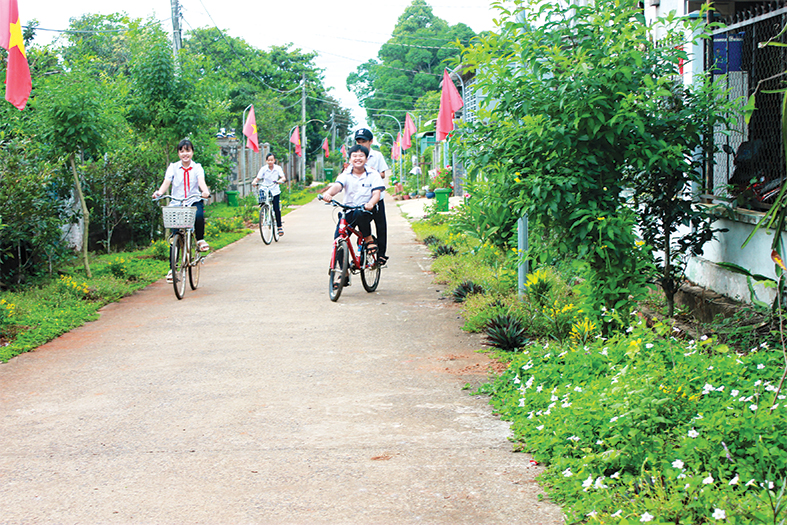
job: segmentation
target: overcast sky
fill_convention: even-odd
[[[412,0],[395,0],[362,2],[346,0],[273,0],[250,2],[219,0],[179,0],[183,16],[183,30],[216,26],[260,49],[267,50],[270,46],[293,43],[296,48],[319,53],[316,64],[324,70],[325,85],[333,88],[331,94],[352,111],[357,122],[364,124],[365,112],[361,110],[354,95],[346,90],[346,77],[359,65],[376,56],[381,44],[389,39],[398,19]],[[124,11],[134,18],[156,18],[168,32],[172,30],[170,0],[138,0],[117,2],[110,0],[17,0],[22,24],[37,18],[40,28],[60,30],[67,28],[70,18],[89,13],[107,14]],[[476,32],[493,29],[497,12],[489,7],[489,0],[427,0],[436,15],[453,25],[462,21]],[[34,43],[49,43],[58,33],[40,30]]]

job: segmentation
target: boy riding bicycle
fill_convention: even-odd
[[[369,212],[373,211],[380,199],[381,193],[384,188],[384,183],[379,173],[365,165],[370,151],[362,145],[355,145],[349,149],[350,167],[337,177],[336,181],[329,186],[318,197],[327,203],[333,201],[332,197],[344,189],[345,196],[344,204],[350,206],[362,206]],[[368,253],[373,254],[377,252],[377,247],[371,234],[371,214],[356,210],[347,213],[346,218],[349,223],[357,225],[365,240]],[[338,236],[338,227],[334,237]]]

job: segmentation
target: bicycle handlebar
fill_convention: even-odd
[[[155,203],[162,199],[168,198],[177,202],[183,202],[187,201],[196,197],[200,200],[205,200],[201,195],[201,193],[194,193],[184,198],[176,197],[172,195],[162,195],[158,197],[153,197],[152,199]]]
[[[327,205],[332,205],[336,207],[339,207],[346,211],[353,211],[357,210],[361,211],[365,213],[372,214],[372,212],[366,209],[364,205],[352,206],[346,205],[335,200],[331,200],[330,202],[326,202]],[[323,202],[322,194],[319,194],[317,198]]]

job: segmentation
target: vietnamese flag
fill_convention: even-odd
[[[322,147],[322,148],[325,152],[325,158],[328,158],[329,156],[329,149],[328,138],[326,137],[323,142]]]
[[[256,119],[253,104],[252,106],[249,115],[243,127],[243,133],[247,138],[246,146],[252,149],[256,153],[260,152],[257,130]]]
[[[404,134],[402,144],[402,148],[406,150],[412,146],[411,137],[417,130],[415,125],[409,113],[407,113],[406,116],[404,128]]]
[[[19,18],[17,0],[0,0],[0,45],[8,51],[8,58],[6,76],[6,91],[5,98],[17,108],[23,110],[31,92],[32,84],[28,62],[25,54],[21,23]]]
[[[296,155],[301,156],[301,145],[299,131],[298,126],[296,126],[289,140],[289,141],[295,145],[295,151]]]
[[[341,154],[342,154],[342,158],[346,158],[347,157],[347,153],[346,146],[343,144],[340,150]]]
[[[402,137],[400,132],[399,134],[398,132],[396,141],[392,149],[392,158],[395,160],[399,160],[401,156],[401,145]]]
[[[462,99],[448,73],[447,69],[444,69],[443,81],[440,104],[436,128],[436,137],[437,141],[443,141],[454,128],[453,123],[454,113],[464,105]]]

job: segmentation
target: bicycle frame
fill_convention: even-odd
[[[362,248],[365,242],[362,233],[349,224],[346,219],[346,212],[342,211],[339,215],[339,236],[334,239],[334,248],[338,245],[340,241],[345,240],[349,250],[350,258],[350,270],[356,271],[361,268],[361,263],[360,256]],[[333,249],[329,268],[333,268],[335,261],[335,251]],[[357,237],[358,252],[355,251],[352,240],[353,236]]]
[[[194,226],[193,226],[186,228],[170,228],[170,235],[169,235],[171,250],[170,263],[173,276],[173,285],[176,297],[182,300],[185,290],[185,275],[187,269],[188,277],[192,291],[198,287],[199,277],[199,266],[208,257],[194,248]],[[175,275],[174,260],[173,250],[177,244],[181,246],[183,262],[183,275]],[[190,199],[195,196],[184,198],[180,198],[169,195],[163,195],[153,200],[156,201],[166,198],[181,203]],[[196,258],[192,258],[192,253],[196,254]],[[182,279],[184,284],[180,284]]]

